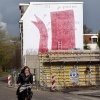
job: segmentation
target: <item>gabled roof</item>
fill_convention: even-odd
[[[66,4],[64,3],[69,4],[83,4],[83,2],[76,2],[72,1],[74,2],[70,2],[66,1],[68,2],[30,2],[30,4],[26,4],[25,5],[29,5],[29,6],[24,14],[20,20],[21,21],[23,21],[26,15],[30,9],[33,4],[41,5],[42,4]],[[20,5],[18,6],[23,5],[25,4],[19,4]]]
[[[30,4],[27,4],[21,3],[20,2],[19,7],[24,6],[29,6],[26,10],[22,17],[21,18],[19,22],[22,22],[24,18],[25,14],[26,15],[28,11],[29,8],[30,10]]]

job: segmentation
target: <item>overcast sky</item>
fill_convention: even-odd
[[[28,3],[34,1],[63,1],[61,0],[0,0],[0,25],[4,25],[2,26],[7,27],[8,32],[11,36],[12,35],[18,36],[19,34],[19,25],[18,23],[20,19],[20,16],[19,3]],[[84,24],[85,24],[90,28],[92,28],[93,32],[93,33],[97,33],[98,31],[99,29],[100,31],[100,0],[76,0],[77,1],[83,1],[84,3]],[[62,0],[65,1],[73,1],[71,0]],[[76,1],[74,0],[72,0],[74,1]]]

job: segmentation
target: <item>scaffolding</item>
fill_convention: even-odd
[[[50,87],[51,85],[51,76],[54,75],[55,77],[56,82],[56,86],[62,87],[78,85],[97,85],[99,83],[100,77],[100,63],[99,65],[100,61],[100,53],[99,51],[83,50],[60,50],[54,51],[54,50],[47,53],[41,53],[39,54],[40,66],[40,85],[43,86]],[[70,70],[72,69],[77,69],[79,73],[79,77],[78,82],[71,82],[70,79]],[[87,71],[87,67],[88,68],[90,72],[85,72]]]

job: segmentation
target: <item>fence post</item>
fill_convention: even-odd
[[[14,79],[14,86],[18,85],[16,84],[17,82],[16,81],[17,77],[15,72]]]

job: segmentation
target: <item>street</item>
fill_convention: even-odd
[[[85,96],[81,95],[77,95],[77,93],[76,92],[72,93],[67,93],[53,92],[45,91],[37,90],[33,90],[33,96],[32,100],[99,100],[100,98],[98,97]],[[0,77],[0,100],[17,100],[16,97],[16,88],[8,88],[7,85],[6,81],[4,81],[4,79]],[[93,96],[93,93],[92,94]]]

